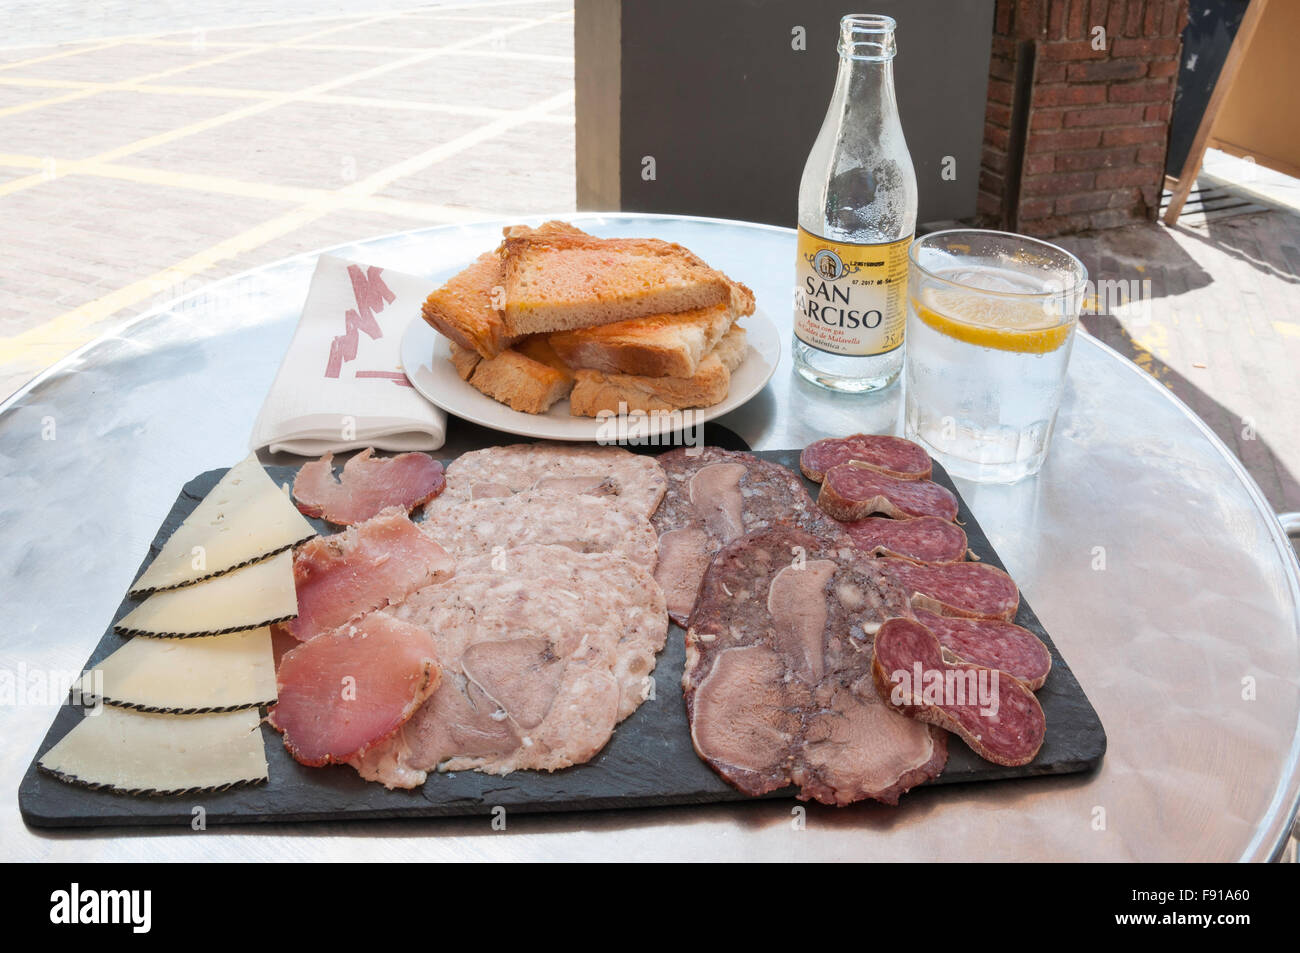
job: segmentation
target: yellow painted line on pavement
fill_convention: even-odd
[[[1279,334],[1283,336],[1300,338],[1300,325],[1281,321],[1273,321],[1273,329]]]
[[[0,117],[33,110],[47,106],[85,98],[107,91],[118,90],[130,85],[144,83],[249,56],[267,50],[286,47],[293,41],[285,40],[232,51],[165,70],[111,83],[96,84],[92,87],[76,91],[60,96],[20,104],[0,109]],[[299,39],[308,39],[326,35],[353,26],[390,19],[393,15],[372,17],[358,22],[332,26],[305,35]],[[31,182],[21,186],[11,181],[8,186],[16,186],[0,192],[1,196],[38,182]],[[126,39],[105,45],[113,47],[127,45],[132,41]]]
[[[150,83],[99,83],[0,76],[0,86],[56,88],[73,90],[112,91],[136,92],[161,95],[263,100],[283,98],[286,94],[284,90],[264,90],[232,87],[163,85]],[[366,108],[380,108],[493,118],[511,114],[514,110],[483,106],[322,93],[318,94],[298,94],[296,101],[335,105],[356,106]],[[568,121],[567,117],[549,115],[539,117],[537,121],[558,123]]]
[[[338,207],[407,217],[419,221],[450,222],[479,219],[488,215],[484,211],[370,195],[348,195],[341,191],[281,184],[253,182],[227,177],[87,160],[69,160],[20,154],[0,153],[0,166],[43,169],[51,162],[54,168],[65,168],[64,175],[86,175],[156,186],[271,201],[302,204],[320,202],[336,195],[340,198]]]
[[[379,190],[393,182],[498,135],[516,125],[531,121],[533,116],[571,103],[574,94],[570,89],[509,117],[505,117],[381,170],[342,189],[327,192],[305,204],[215,244],[163,270],[86,303],[39,326],[8,338],[0,338],[0,364],[20,361],[38,349],[48,349],[52,337],[67,344],[68,350],[93,338],[93,325],[125,308],[130,307],[218,263],[250,251]],[[468,210],[460,213],[464,220],[480,216]]]
[[[53,60],[65,58],[109,48],[118,45],[124,41],[120,39],[113,39],[105,42],[94,43],[76,48],[38,56],[23,60],[0,64],[0,72],[33,65]]]
[[[283,104],[294,101],[304,94],[324,93],[336,88],[426,60],[443,53],[491,41],[559,18],[554,15],[535,21],[525,21],[436,49],[417,51],[413,55],[355,73],[346,75],[297,91],[287,91],[277,98],[261,100],[240,108],[126,144],[91,157],[95,161],[111,161],[264,112]],[[61,177],[66,171],[52,170],[15,179],[0,185],[0,197]],[[223,55],[218,59],[226,60],[248,55],[247,50]],[[183,68],[139,79],[145,80],[182,71]],[[311,35],[318,35],[344,28],[337,26]],[[71,93],[68,98],[77,98],[91,93]],[[389,17],[375,17],[375,22]]]

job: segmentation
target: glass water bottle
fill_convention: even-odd
[[[915,229],[917,194],[915,174],[899,118],[894,88],[895,20],[883,15],[848,15],[841,20],[838,73],[830,105],[802,174],[799,198],[793,355],[795,368],[805,379],[834,390],[858,394],[886,387],[897,379],[903,360],[908,250]]]

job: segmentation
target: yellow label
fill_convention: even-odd
[[[885,244],[856,244],[831,242],[798,228],[794,331],[799,340],[817,349],[836,354],[862,356],[882,354],[901,346],[904,336],[909,237]]]

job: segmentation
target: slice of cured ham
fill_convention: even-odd
[[[438,510],[466,501],[533,491],[561,497],[592,495],[608,498],[620,507],[647,518],[653,514],[664,494],[666,484],[663,471],[653,457],[635,454],[620,447],[581,446],[540,442],[488,448],[463,454],[450,464],[447,470],[447,492],[430,508]]]
[[[393,508],[335,535],[314,538],[298,548],[294,558],[294,575],[299,614],[295,619],[277,626],[302,642],[378,608],[400,601],[408,594],[452,572],[453,561],[444,549],[415,526],[400,508]]]
[[[901,556],[925,562],[944,562],[964,559],[968,543],[965,532],[954,523],[935,517],[926,516],[909,519],[897,519],[874,517],[840,524],[855,547],[871,555],[888,555]]]
[[[374,450],[369,448],[346,461],[339,479],[335,478],[330,453],[301,467],[294,480],[293,495],[301,512],[339,525],[353,525],[369,519],[388,507],[399,507],[408,513],[437,496],[446,486],[442,465],[427,454],[414,452],[379,458],[373,456]]]
[[[885,569],[899,580],[910,596],[913,608],[927,610],[941,615],[1009,621],[1015,616],[1019,605],[1019,590],[1013,580],[1004,572],[984,563],[962,562],[926,564],[893,557],[882,560]]]
[[[1029,630],[1008,622],[940,616],[922,609],[915,609],[915,617],[937,637],[948,661],[963,661],[1000,670],[1022,681],[1032,690],[1040,689],[1051,670],[1052,660],[1047,647]]]
[[[959,735],[980,757],[997,764],[1016,767],[1033,761],[1043,742],[1046,724],[1042,708],[1031,690],[1023,683],[994,669],[963,662],[953,664],[944,659],[939,641],[929,629],[915,620],[900,618],[888,620],[876,635],[871,673],[880,696],[895,709],[924,723],[940,726]]]
[[[363,777],[394,787],[418,787],[433,770],[473,770],[502,775],[518,769],[554,770],[589,761],[605,746],[618,723],[632,713],[648,695],[657,654],[665,644],[668,622],[662,594],[647,570],[615,554],[581,554],[559,546],[529,545],[463,563],[451,580],[424,588],[385,613],[429,628],[445,673],[441,687],[393,738],[352,762]]]
[[[927,479],[931,476],[932,464],[929,455],[921,446],[903,438],[886,435],[855,434],[844,438],[829,438],[817,441],[807,446],[800,456],[800,469],[808,479],[820,483],[828,470],[837,465],[853,462],[901,479]]]
[[[945,487],[928,480],[905,480],[853,463],[844,463],[826,471],[817,500],[818,506],[835,519],[848,522],[864,519],[874,514],[881,514],[900,519],[925,516],[931,516],[950,521],[956,518],[958,511],[956,496]]]
[[[660,537],[660,557],[656,577],[665,592],[672,620],[685,627],[705,569],[716,552],[732,539],[749,532],[780,525],[798,526],[827,539],[839,535],[839,525],[820,512],[808,495],[800,478],[785,467],[744,453],[706,447],[699,450],[684,447],[659,456],[669,488],[652,521]]]
[[[657,560],[657,540],[649,519],[604,497],[587,495],[554,495],[541,491],[531,490],[508,496],[490,496],[431,511],[420,525],[422,531],[447,549],[458,561],[531,544],[561,545],[580,553],[610,553],[624,557],[652,571]]]
[[[891,616],[909,614],[905,592],[873,560],[853,550],[842,538],[831,545],[795,527],[775,527],[741,536],[724,547],[708,566],[686,637],[687,654],[683,685],[694,745],[699,756],[738,790],[756,796],[794,784],[801,798],[839,805],[869,798],[893,804],[906,790],[940,773],[947,759],[945,733],[901,716],[880,700],[872,683],[870,666],[873,632]]]
[[[318,636],[283,655],[277,674],[278,701],[269,711],[269,723],[283,734],[285,746],[300,763],[313,766],[347,762],[392,736],[437,688],[441,675],[430,631],[420,626],[376,613]]]

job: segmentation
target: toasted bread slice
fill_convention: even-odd
[[[574,379],[573,373],[569,366],[563,361],[553,348],[546,335],[532,335],[517,342],[514,349],[525,356],[537,362],[556,370],[567,380],[571,383]]]
[[[449,342],[450,360],[462,380],[469,381],[476,367],[483,359],[476,350],[464,347],[454,342]]]
[[[422,308],[422,314],[426,322],[463,349],[473,350],[486,359],[494,357],[513,344],[516,337],[507,332],[500,309],[505,297],[502,256],[499,250],[482,254],[475,262],[428,296]],[[506,236],[547,238],[590,236],[568,223],[553,221],[533,229],[523,226],[506,227],[503,231]]]
[[[475,352],[452,343],[450,359],[459,374],[478,390],[517,411],[536,414],[545,413],[554,403],[568,395],[574,380],[572,373],[553,353],[543,338],[519,342],[522,350],[508,349],[491,358],[483,358]]]
[[[571,367],[642,376],[690,377],[696,373],[700,362],[717,344],[732,325],[735,315],[732,304],[726,303],[679,313],[654,315],[591,328],[553,333],[549,339],[557,354]]]
[[[555,231],[545,234],[511,231],[501,248],[505,294],[504,321],[508,333],[515,336],[592,327],[652,315],[713,307],[729,301],[733,283],[681,246],[655,239],[604,239]]]
[[[663,411],[710,406],[723,400],[728,393],[732,371],[743,361],[747,349],[745,331],[736,324],[699,364],[696,373],[689,377],[649,377],[636,375],[612,374],[590,369],[577,369],[570,399],[570,413],[575,416],[597,417],[601,412]]]
[[[504,296],[501,260],[495,252],[487,252],[428,296],[422,308],[423,319],[450,340],[461,347],[475,351],[485,358],[495,357],[513,342],[496,307]]]
[[[718,343],[713,352],[722,362],[730,372],[734,372],[744,361],[748,351],[747,333],[739,324],[734,324]]]
[[[570,413],[574,416],[598,417],[602,412],[615,413],[665,411],[714,405],[724,399],[729,388],[730,372],[717,356],[710,354],[700,364],[696,374],[689,378],[667,377],[649,377],[608,373],[584,368],[575,372],[575,383],[570,396]]]

